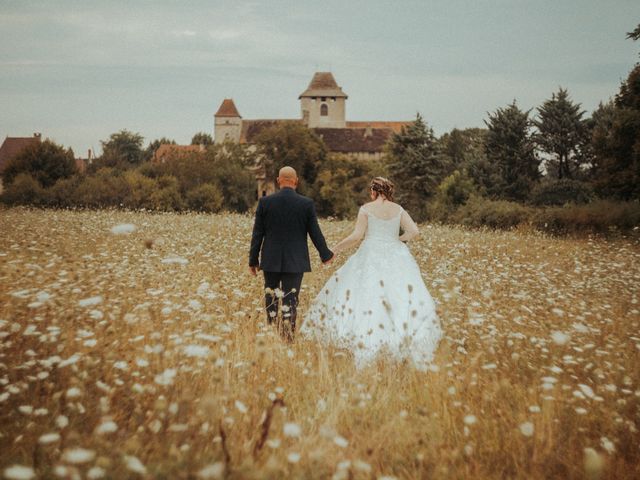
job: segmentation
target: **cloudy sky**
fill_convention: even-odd
[[[147,142],[163,135],[185,144],[196,131],[212,131],[214,113],[224,98],[232,96],[243,118],[299,118],[299,97],[315,71],[331,71],[348,96],[348,120],[406,120],[420,112],[438,134],[457,128],[482,126],[487,113],[516,99],[523,109],[536,107],[561,85],[589,112],[616,92],[637,59],[640,45],[624,38],[640,21],[640,2],[634,0],[357,0],[182,1],[0,0],[0,141],[8,136],[28,136],[37,131],[83,155],[89,147],[100,152],[100,140],[123,128],[141,133]]]

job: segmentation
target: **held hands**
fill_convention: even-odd
[[[256,276],[258,271],[260,270],[260,267],[258,266],[249,266],[250,273],[254,276]]]
[[[323,262],[322,261],[323,265],[327,265],[331,264],[334,260],[336,256],[336,252],[334,250],[333,253],[332,257],[327,260]]]

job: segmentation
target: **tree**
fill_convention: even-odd
[[[176,144],[175,140],[172,140],[165,137],[151,141],[143,153],[142,161],[145,162],[150,161],[153,157],[158,149],[161,145],[166,144],[174,145]]]
[[[620,87],[620,92],[616,95],[613,105],[606,106],[598,111],[598,118],[599,128],[594,129],[592,136],[592,145],[595,151],[596,163],[593,176],[596,189],[600,195],[622,200],[640,199],[640,63],[637,63]],[[638,40],[640,36],[640,25],[626,36],[633,40]]]
[[[439,183],[447,174],[449,167],[449,163],[435,137],[432,129],[425,123],[420,114],[417,114],[415,121],[403,128],[400,133],[393,133],[386,147],[389,173],[392,179],[396,183],[398,200],[409,210],[416,219],[423,220],[426,216],[425,202],[435,195]]]
[[[369,188],[372,178],[376,176],[386,176],[385,165],[376,161],[365,161],[354,159],[344,155],[330,155],[327,160],[320,168],[314,187],[316,193],[318,214],[335,216],[341,218],[351,217],[357,214],[359,206],[369,200]]]
[[[109,140],[105,141],[101,141],[103,152],[101,158],[94,162],[96,169],[103,167],[113,167],[121,169],[126,169],[137,165],[142,162],[144,155],[142,148],[144,138],[140,134],[131,132],[125,129],[110,135]]]
[[[200,145],[209,146],[214,144],[214,141],[211,135],[207,133],[203,132],[197,132],[193,137],[191,141],[191,145]]]
[[[70,148],[65,150],[63,147],[47,139],[42,142],[33,143],[27,146],[7,162],[3,175],[5,184],[10,184],[17,175],[21,173],[27,173],[41,185],[46,188],[53,185],[59,179],[69,177],[77,172],[73,151]]]
[[[479,179],[487,193],[493,198],[523,201],[539,176],[539,161],[535,154],[535,146],[530,132],[531,122],[529,118],[529,111],[525,112],[520,110],[515,101],[506,107],[497,109],[485,122],[488,128],[485,147],[487,162],[480,170],[482,174]]]
[[[441,136],[438,142],[442,144],[443,151],[449,158],[451,162],[451,169],[465,168],[471,161],[484,156],[484,148],[487,129],[477,128],[459,129],[455,128],[450,132]]]
[[[552,172],[558,179],[567,178],[573,178],[579,175],[581,166],[589,161],[585,148],[588,141],[588,131],[586,121],[582,118],[585,112],[580,109],[580,104],[574,104],[571,100],[567,90],[560,88],[557,93],[553,93],[551,99],[546,100],[538,109],[538,118],[533,122],[539,131],[535,138],[536,142],[540,149],[550,157],[546,164],[547,170]]]
[[[280,168],[287,165],[293,167],[297,172],[300,178],[299,189],[300,193],[308,193],[316,179],[318,168],[326,159],[327,151],[323,141],[313,132],[303,125],[298,123],[288,122],[277,124],[262,131],[255,139],[261,165],[265,172],[267,180],[275,180]]]

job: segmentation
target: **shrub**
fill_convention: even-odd
[[[454,222],[473,227],[487,226],[492,228],[503,229],[509,229],[521,224],[528,223],[532,214],[532,209],[518,203],[502,200],[490,200],[472,195],[464,206],[460,207],[451,217]]]
[[[542,182],[534,187],[530,196],[530,201],[535,205],[541,206],[543,205],[548,206],[563,205],[567,203],[578,203],[576,204],[588,203],[596,198],[591,186],[584,182],[565,178]]]
[[[477,194],[477,189],[473,181],[468,175],[466,171],[459,171],[457,170],[443,180],[439,186],[433,202],[428,205],[427,212],[430,219],[447,222],[452,213],[462,205],[464,205],[473,194]]]
[[[12,205],[42,205],[47,203],[47,193],[36,179],[28,173],[20,173],[15,176],[13,180],[4,190],[0,197],[5,204]]]
[[[562,207],[551,207],[538,210],[533,218],[533,223],[536,228],[558,234],[585,232],[605,233],[613,229],[625,231],[630,230],[640,225],[640,204],[636,202],[618,202],[602,200],[586,205],[569,205]]]
[[[187,192],[186,198],[189,208],[199,211],[212,212],[217,212],[221,210],[224,201],[224,197],[220,190],[215,184],[205,183],[192,189]]]
[[[123,176],[119,174],[114,170],[110,168],[102,168],[94,175],[86,176],[76,189],[74,203],[79,206],[96,207],[120,206],[128,193],[128,186]]]
[[[157,183],[158,188],[151,194],[151,202],[156,210],[172,211],[178,211],[183,209],[187,206],[180,192],[178,180],[172,176],[164,175],[166,176],[159,177]]]
[[[83,180],[83,176],[75,175],[68,178],[58,180],[53,186],[48,189],[48,199],[49,205],[57,207],[68,207],[75,206],[76,192]]]
[[[152,196],[158,189],[158,184],[156,180],[147,177],[136,171],[127,171],[124,175],[124,180],[127,186],[127,193],[124,198],[123,203],[126,206],[132,208],[139,208],[152,209],[154,206]]]

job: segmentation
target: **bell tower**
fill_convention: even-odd
[[[242,125],[242,119],[232,99],[224,99],[214,117],[214,144],[223,143],[226,139],[238,143],[240,140]]]
[[[331,72],[316,72],[307,88],[299,97],[301,104],[301,114],[303,121],[308,128],[346,128],[346,100],[348,97],[337,84]]]

